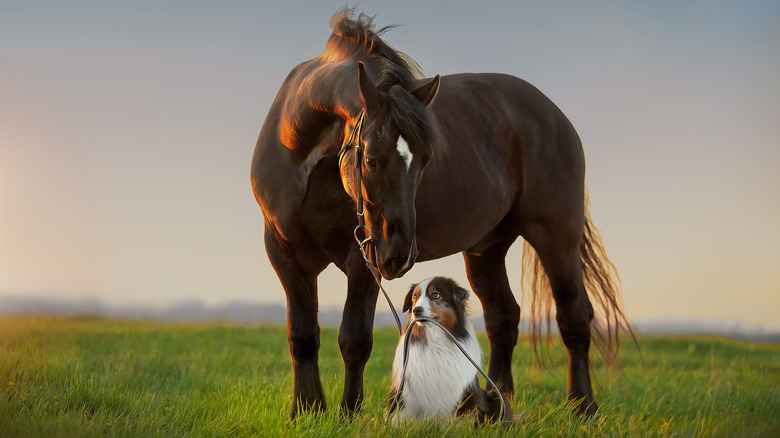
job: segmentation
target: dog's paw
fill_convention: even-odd
[[[479,424],[489,423],[500,423],[506,425],[511,424],[513,416],[511,405],[507,399],[493,389],[485,392],[485,398],[486,406],[478,407],[477,412],[478,416],[477,420]]]

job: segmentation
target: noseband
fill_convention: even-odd
[[[355,127],[349,136],[345,140],[339,152],[339,169],[341,169],[346,152],[354,147],[356,158],[355,172],[357,181],[357,213],[358,224],[353,233],[366,263],[372,270],[377,268],[368,257],[367,246],[373,243],[373,239],[370,231],[365,224],[364,209],[364,202],[362,192],[362,162],[364,145],[361,139],[361,133],[365,110],[360,111]]]

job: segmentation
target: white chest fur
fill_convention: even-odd
[[[409,348],[403,394],[401,394],[402,404],[401,412],[394,412],[395,421],[409,418],[448,417],[454,414],[462,398],[464,389],[474,382],[477,370],[445,333],[439,327],[431,325],[426,328],[426,342],[411,342]],[[477,364],[481,364],[481,351],[470,322],[468,326],[469,337],[462,342],[463,347]],[[392,385],[395,390],[400,386],[403,361],[404,336],[402,337],[396,350],[393,366],[393,380]]]

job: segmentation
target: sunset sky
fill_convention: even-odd
[[[266,257],[262,241],[262,216],[250,189],[249,166],[259,129],[282,81],[295,65],[320,54],[330,33],[328,18],[344,5],[343,1],[205,2],[200,1],[52,2],[0,0],[0,295],[98,300],[112,306],[168,306],[190,299],[216,305],[231,301],[284,303],[284,293]],[[621,276],[627,313],[632,318],[682,316],[731,319],[780,326],[780,1],[481,2],[400,0],[391,2],[361,1],[357,9],[376,16],[377,25],[401,24],[383,37],[392,45],[413,57],[429,76],[462,72],[502,72],[522,77],[540,88],[569,116],[584,142],[592,217]],[[398,304],[409,284],[433,275],[448,275],[467,285],[461,255],[418,265],[402,279],[385,283]],[[333,266],[321,276],[321,307],[342,306],[346,279]],[[509,271],[520,272],[520,244],[509,255]],[[510,278],[519,296],[519,274]]]

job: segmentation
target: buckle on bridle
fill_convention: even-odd
[[[366,247],[373,242],[373,239],[370,230],[364,225],[360,224],[354,229],[353,234],[362,254],[364,259],[371,267],[375,265],[369,260],[368,253]],[[363,237],[359,236],[359,232],[363,229],[365,233]]]
[[[355,146],[359,147],[360,137],[364,116],[364,110],[360,110],[362,111],[359,113],[357,121],[353,130],[350,134],[348,138],[346,138],[341,148],[338,153],[339,161],[338,163],[339,169],[342,167],[343,160],[346,154],[346,152]],[[357,163],[357,166],[360,166],[360,163]]]

